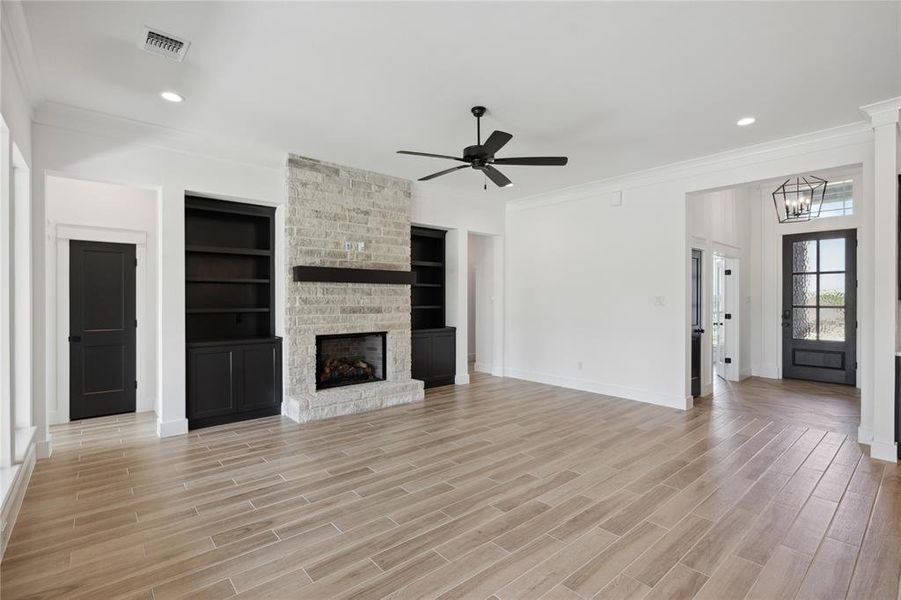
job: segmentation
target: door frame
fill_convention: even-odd
[[[136,394],[136,412],[154,411],[155,399],[147,395],[147,362],[150,357],[151,332],[147,326],[142,327],[142,323],[149,323],[147,311],[147,240],[150,232],[140,230],[120,229],[57,223],[53,225],[55,246],[55,268],[48,270],[48,295],[55,298],[56,327],[48,327],[48,336],[52,336],[50,347],[55,349],[54,356],[56,363],[56,381],[51,383],[56,392],[54,406],[47,405],[50,425],[70,422],[70,374],[69,355],[70,345],[68,341],[70,320],[69,309],[70,294],[69,275],[70,262],[69,247],[70,240],[131,244],[135,246],[137,261],[135,287],[137,328],[135,348],[137,389]]]

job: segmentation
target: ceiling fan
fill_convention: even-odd
[[[499,187],[508,187],[513,185],[511,180],[493,166],[496,165],[551,166],[563,166],[567,164],[567,157],[529,157],[495,158],[495,154],[511,140],[513,135],[496,129],[482,144],[480,129],[480,119],[486,113],[486,108],[482,106],[475,106],[470,110],[477,120],[477,144],[464,148],[462,157],[402,150],[397,153],[402,154],[448,159],[466,163],[422,177],[418,181],[427,181],[464,168],[470,168],[481,171]]]

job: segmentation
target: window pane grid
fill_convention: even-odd
[[[792,298],[793,338],[798,339],[833,341],[843,341],[845,337],[845,270],[834,270],[838,264],[844,265],[844,239],[813,240],[793,243],[793,283]],[[831,270],[819,270],[825,261]]]

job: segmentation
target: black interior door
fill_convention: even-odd
[[[856,381],[856,319],[856,230],[841,230],[787,236],[783,237],[783,377],[855,385]]]
[[[702,324],[702,251],[693,248],[691,259],[691,375],[691,393],[693,397],[701,396],[701,342],[704,331]]]
[[[136,411],[136,364],[135,349],[136,331],[135,276],[136,262],[134,245],[79,241],[71,240],[70,248],[70,419],[77,419]]]

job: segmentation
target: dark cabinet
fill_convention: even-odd
[[[282,400],[281,367],[281,339],[275,336],[274,245],[275,233],[274,224],[275,210],[270,207],[190,196],[185,197],[185,289],[188,393],[186,410],[190,429],[246,419],[279,414]]]
[[[412,335],[411,376],[425,382],[425,387],[453,384],[455,380],[456,363],[455,354],[455,327],[445,327],[445,231],[413,226],[411,230],[411,269],[414,279],[411,288],[411,317]]]
[[[456,330],[453,326],[444,328],[412,330],[412,378],[424,381],[426,388],[455,383],[456,362],[455,353],[455,344]]]
[[[281,409],[281,338],[273,338],[269,340],[256,340],[252,342],[208,342],[189,345],[187,355],[187,377],[188,383],[187,416],[191,429],[247,419],[279,414]]]

